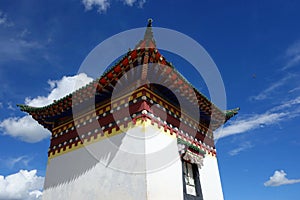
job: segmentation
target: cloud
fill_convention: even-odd
[[[32,158],[29,157],[25,155],[23,156],[21,156],[13,158],[0,159],[2,163],[3,163],[10,169],[14,168],[17,165],[21,165],[25,167],[28,167],[28,164]]]
[[[86,10],[90,10],[94,8],[94,7],[98,8],[98,12],[101,13],[106,11],[110,6],[110,4],[109,0],[82,0],[82,2],[84,5]]]
[[[286,53],[285,53],[288,60],[284,67],[281,69],[285,70],[289,68],[293,67],[299,64],[300,64],[300,40],[298,41],[297,41],[291,45],[290,45],[286,51]]]
[[[13,110],[17,110],[13,107],[12,102],[8,102],[7,105],[7,109],[15,111]]]
[[[1,10],[0,13],[0,25],[6,26],[10,27],[8,26],[13,26],[13,24],[14,23],[10,22],[9,21],[6,14],[4,14]]]
[[[11,117],[0,121],[0,129],[4,135],[8,135],[26,142],[33,143],[38,142],[46,138],[50,135],[50,132],[44,128],[28,115],[22,117]],[[52,103],[53,101],[61,98],[84,86],[93,80],[92,78],[83,73],[77,75],[71,76],[64,76],[59,80],[49,80],[48,83],[50,86],[51,92],[46,96],[40,96],[33,98],[27,97],[25,100],[25,104],[36,107],[40,107],[45,106]]]
[[[22,30],[18,36],[21,38],[25,38],[27,36],[31,34],[31,32],[26,28]]]
[[[146,2],[146,0],[122,0],[124,3],[125,4],[129,6],[134,6],[132,5],[137,4],[139,8],[142,8],[143,6]]]
[[[283,119],[288,114],[286,113],[283,112],[279,113],[267,113],[254,115],[248,118],[240,120],[232,121],[234,122],[229,123],[229,125],[221,129],[218,129],[215,133],[215,139],[219,139],[233,135],[240,134],[263,126],[268,125],[274,124]]]
[[[32,200],[41,199],[42,197],[42,193],[41,191],[43,187],[44,181],[44,177],[38,176],[37,175],[37,170],[33,170],[29,171],[25,170],[20,170],[20,171],[14,174],[9,175],[5,177],[1,175],[0,176],[0,200],[8,200],[12,199],[17,200]]]
[[[285,102],[278,106],[276,106],[269,110],[271,112],[273,112],[281,110],[288,109],[294,106],[296,106],[300,104],[300,96],[297,97],[291,100]]]
[[[300,183],[300,179],[290,179],[286,178],[286,174],[287,175],[283,170],[277,171],[277,169],[274,173],[274,175],[269,178],[270,179],[263,184],[267,187],[270,186],[278,186],[290,184]]]
[[[27,40],[20,38],[10,38],[12,33],[10,33],[1,37],[0,38],[0,42],[1,46],[0,51],[0,61],[19,60],[23,61],[28,59],[28,56],[32,50],[39,50],[44,48],[43,45],[36,41],[31,40]]]
[[[251,99],[258,100],[263,100],[267,98],[269,98],[270,95],[276,90],[280,87],[284,85],[289,79],[290,81],[290,79],[295,77],[295,75],[289,74],[288,75],[284,77],[278,81],[277,81],[272,84],[266,89],[261,92],[257,95],[256,96],[252,96]]]
[[[293,99],[292,99],[270,109],[266,112],[261,114],[256,114],[249,117],[248,117],[233,121],[229,121],[228,125],[223,128],[218,129],[215,133],[215,139],[218,139],[230,136],[232,135],[241,134],[245,132],[259,128],[262,128],[269,125],[275,124],[281,121],[281,120],[285,120],[293,118],[298,117],[300,113],[300,96],[297,97]]]
[[[283,70],[285,70],[296,65],[300,63],[300,55],[297,55],[293,56],[283,68]]]
[[[241,152],[251,148],[254,146],[249,142],[244,142],[246,143],[241,144],[238,148],[234,149],[229,152],[229,155],[233,156],[237,155]]]
[[[30,32],[27,28],[23,28],[22,32],[21,30],[20,32],[20,26],[14,26],[14,23],[8,20],[7,15],[0,11],[0,26],[11,27],[13,28],[2,29],[1,31],[0,38],[0,46],[1,44],[0,53],[0,61],[21,61],[30,60],[31,53],[36,50],[39,50],[38,53],[42,53],[45,51],[40,51],[46,49],[47,42],[38,41],[38,40],[30,38],[29,36]]]
[[[133,4],[137,1],[135,0],[123,0],[124,3],[129,6],[133,6]]]
[[[35,98],[33,98],[27,97],[25,100],[25,104],[36,107],[40,107],[45,106],[51,104],[55,100],[57,100],[65,96],[82,87],[89,83],[93,80],[92,78],[83,73],[80,73],[80,74],[72,76],[63,76],[62,79],[58,80],[49,80],[48,83],[50,86],[51,91],[50,92],[47,96],[39,96]]]
[[[33,143],[38,142],[46,138],[50,135],[50,132],[37,123],[31,116],[27,115],[26,116],[19,118],[21,117],[12,117],[5,119],[1,122],[0,123],[0,129],[3,133],[4,135],[8,135],[26,142]]]
[[[97,11],[100,13],[106,12],[109,7],[110,7],[112,0],[82,0],[82,2],[85,8],[85,10],[92,10],[93,8],[97,8]],[[132,6],[137,5],[137,7],[142,8],[143,6],[146,2],[146,0],[121,0],[125,5]]]
[[[288,93],[292,93],[296,91],[299,91],[300,89],[300,87],[296,87],[288,91]]]
[[[4,15],[0,10],[0,25],[2,25],[6,23],[7,22],[7,18],[6,15]]]

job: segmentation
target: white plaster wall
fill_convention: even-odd
[[[223,193],[221,183],[218,166],[217,159],[216,157],[209,155],[206,154],[204,160],[203,165],[199,170],[201,187],[202,189],[203,199],[206,200],[223,200]]]
[[[148,172],[146,176],[147,186],[147,200],[182,200],[183,198],[182,168],[181,161],[178,152],[177,142],[176,138],[169,135],[161,132],[163,130],[159,130],[155,127],[150,125],[146,127],[145,135],[149,137],[146,141],[145,151],[146,153],[146,168]]]
[[[181,162],[178,154],[176,138],[163,133],[156,127],[148,123],[136,127],[124,133],[117,135],[79,149],[61,155],[50,160],[47,168],[43,199],[46,200],[64,200],[68,199],[77,200],[87,199],[108,200],[113,200],[117,199],[124,200],[182,200],[183,196],[182,175]]]
[[[127,132],[129,134],[120,134],[87,146],[86,148],[81,148],[51,159],[47,167],[45,185],[45,189],[43,195],[43,200],[64,200],[68,199],[77,200],[87,199],[112,200],[118,199],[127,200],[141,200],[146,199],[146,185],[145,166],[145,160],[144,156],[145,146],[144,141],[134,138],[134,135],[142,135],[142,127],[136,127]]]

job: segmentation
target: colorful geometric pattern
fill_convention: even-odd
[[[194,152],[200,154],[209,153],[216,154],[213,140],[212,131],[207,128],[173,106],[147,88],[146,87],[142,87],[135,92],[134,94],[125,96],[110,104],[105,104],[97,109],[96,112],[88,112],[78,118],[61,125],[53,129],[50,146],[48,154],[49,158],[59,155],[65,152],[79,148],[97,141],[105,139],[114,135],[123,133],[125,130],[129,129],[138,122],[140,124],[149,122],[170,135],[178,137],[178,143],[183,144],[188,144],[188,148]],[[167,113],[166,119],[164,122],[161,117],[163,113]],[[129,110],[130,112],[130,117],[129,119],[125,112]],[[118,117],[117,121],[113,116],[113,113]],[[189,133],[196,132],[194,136]]]

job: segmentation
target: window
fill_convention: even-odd
[[[182,162],[183,176],[183,182],[184,200],[203,200],[202,195],[201,187],[200,185],[198,169],[197,165],[193,164],[183,160]]]
[[[184,163],[183,170],[185,182],[186,188],[186,193],[191,195],[196,196],[196,190],[194,177],[193,172],[193,168],[191,163],[185,162]]]

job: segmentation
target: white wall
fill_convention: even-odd
[[[145,134],[147,136],[145,152],[146,152],[146,168],[148,172],[146,176],[147,186],[147,200],[182,200],[183,198],[182,168],[181,160],[178,153],[177,140],[175,136],[170,136],[169,133],[165,133],[161,128],[160,130],[155,126],[148,125],[146,129]]]
[[[203,199],[206,200],[224,200],[223,195],[221,183],[218,166],[217,159],[216,157],[206,154],[204,159],[203,166],[199,170],[201,187],[202,189]]]
[[[51,200],[55,199],[60,200],[72,199],[73,200],[92,199],[109,200],[122,199],[139,200],[146,199],[146,177],[144,173],[145,169],[145,160],[143,155],[145,150],[144,142],[134,139],[131,134],[142,134],[142,127],[137,127],[128,131],[129,135],[121,134],[110,137],[106,139],[89,145],[85,148],[81,148],[61,155],[50,160],[47,169],[43,199],[47,200]]]
[[[148,122],[142,126],[138,126],[124,133],[116,135],[89,145],[84,148],[77,149],[53,158],[48,162],[43,198],[45,200],[62,200],[71,199],[75,200],[88,199],[113,200],[117,199],[124,200],[165,200],[170,199],[175,200],[179,200],[183,199],[182,188],[182,179],[181,162],[178,155],[176,138],[162,132],[155,125],[153,126]]]

